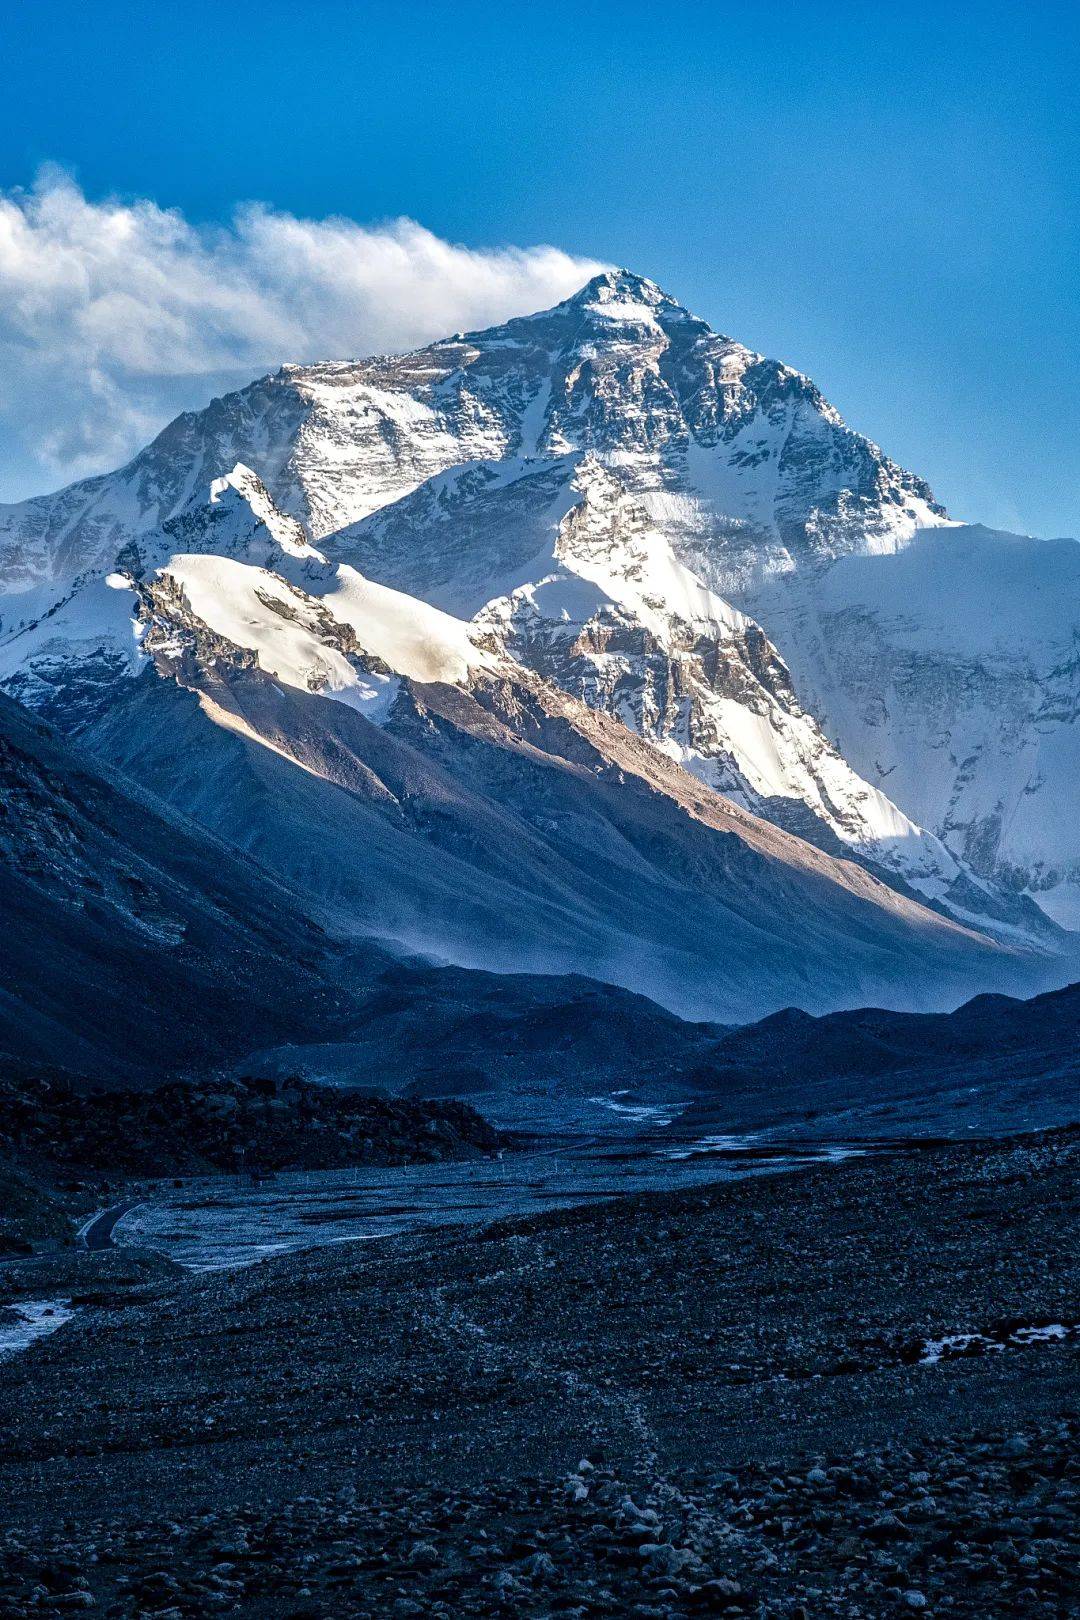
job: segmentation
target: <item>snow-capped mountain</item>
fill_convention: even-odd
[[[845,425],[808,379],[717,334],[644,278],[608,271],[555,309],[402,356],[285,369],[172,424],[124,470],[0,512],[0,578],[5,586],[0,677],[14,693],[55,713],[98,714],[112,680],[140,667],[122,576],[145,580],[174,554],[223,556],[246,567],[269,545],[291,589],[302,566],[313,601],[383,586],[449,616],[470,647],[465,666],[509,658],[623,722],[733,801],[835,851],[855,856],[959,917],[1033,937],[1054,930],[1018,892],[1063,883],[1080,860],[1080,833],[1064,827],[1057,793],[1076,779],[1068,746],[1070,669],[1058,624],[1025,623],[1022,647],[996,633],[965,666],[967,696],[941,703],[941,666],[954,656],[925,604],[933,588],[914,591],[917,651],[869,600],[817,607],[832,580],[870,579],[971,541],[948,523],[926,486]],[[247,471],[229,474],[214,524],[205,525],[206,489],[238,462],[255,470],[293,538],[285,545],[265,522],[255,540],[227,529]],[[872,717],[884,673],[902,719],[886,759]],[[973,757],[971,712],[983,702],[989,717],[982,736],[1007,760]],[[1051,549],[1029,559],[1036,580],[1055,590]],[[1040,794],[1043,810],[1017,844],[1018,811]],[[229,598],[218,570],[181,586]],[[972,601],[973,623],[994,620],[987,591]],[[369,652],[365,669],[375,705],[386,700]],[[337,650],[355,674],[356,653]]]
[[[237,466],[154,533],[129,542],[109,575],[77,581],[58,613],[19,634],[25,691],[68,717],[92,751],[303,894],[317,921],[338,937],[370,939],[488,972],[580,973],[642,992],[683,1014],[740,1021],[791,1001],[813,1009],[876,1000],[899,1006],[948,1005],[979,985],[1041,984],[1045,966],[927,910],[866,872],[749,814],[600,707],[591,707],[515,656],[515,642],[496,610],[469,621],[380,583],[313,547],[294,521],[281,514],[251,470]],[[100,646],[87,672],[55,628],[62,614],[77,628],[105,592],[116,604],[112,671]],[[685,612],[754,650],[753,630],[673,565],[669,586],[687,592]],[[632,568],[621,595],[633,604]],[[648,584],[637,610],[647,615]]]
[[[255,469],[279,506],[303,522],[316,542],[409,494],[435,475],[470,464],[524,462],[592,449],[623,471],[670,523],[723,538],[724,569],[709,581],[718,588],[787,568],[803,556],[827,557],[872,548],[886,551],[941,514],[925,484],[888,460],[876,446],[849,429],[806,377],[713,332],[652,283],[626,272],[606,272],[555,309],[483,332],[447,339],[408,356],[286,368],[197,412],[182,414],[120,472],[82,481],[58,493],[0,509],[0,543],[5,591],[23,593],[42,583],[53,588],[88,570],[106,569],[126,541],[155,529],[237,460]]]
[[[905,898],[866,873],[740,810],[607,714],[595,711],[517,661],[492,633],[316,556],[258,551],[248,562],[200,550],[175,554],[141,577],[110,575],[135,621],[143,678],[114,681],[109,701],[82,723],[82,738],[96,753],[306,894],[320,922],[337,935],[375,939],[469,967],[500,972],[581,973],[645,993],[685,1015],[740,1019],[792,999],[815,1008],[877,997],[904,1005],[943,1004],[978,983],[1010,983],[1033,964]]]

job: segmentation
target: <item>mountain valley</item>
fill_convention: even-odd
[[[912,1610],[1064,1616],[1069,1574],[1072,1300],[1077,1069],[1077,547],[954,524],[925,485],[848,427],[807,378],[718,335],[642,277],[606,271],[555,309],[400,356],[285,368],[174,422],[125,468],[0,512],[0,1324],[4,1530],[0,1537],[0,1613],[287,1617],[415,1615],[875,1615]]]

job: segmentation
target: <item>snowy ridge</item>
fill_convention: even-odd
[[[68,598],[0,643],[0,678],[11,692],[47,714],[84,722],[110,701],[114,683],[142,672],[148,657],[177,657],[194,627],[254,656],[258,666],[287,684],[348,702],[373,719],[385,717],[401,675],[419,681],[468,681],[471,671],[492,668],[498,660],[474,641],[467,625],[425,604],[369,581],[350,566],[333,564],[311,545],[301,524],[279,510],[254,472],[240,464],[191,499],[161,530],[123,548],[119,566],[104,577],[77,581]]]
[[[200,536],[206,547],[226,555],[235,555],[242,548],[250,549],[261,541],[271,555],[277,550],[287,556],[322,561],[321,555],[310,543],[302,523],[279,510],[256,474],[240,462],[230,472],[210,482],[208,494],[197,490],[184,509],[165,526],[165,531],[176,544],[190,531]]]
[[[353,648],[318,604],[271,571],[216,556],[176,555],[147,588],[145,602],[152,621],[145,648],[161,660],[180,659],[188,644],[184,631],[206,629],[233,647],[254,653],[257,666],[286,685],[346,702],[374,719],[384,718],[398,685],[390,671],[366,667],[362,657],[352,656]]]
[[[666,533],[652,521],[650,504],[627,492],[617,475],[588,454],[575,468],[574,488],[581,500],[559,523],[549,571],[486,605],[476,617],[516,656],[596,708],[604,708],[729,799],[813,838],[805,808],[833,835],[833,847],[880,864],[934,901],[948,899],[962,879],[961,865],[938,840],[904,815],[884,794],[860,779],[797,703],[787,670],[758,625],[717,596],[676,559]]]
[[[397,693],[400,675],[419,682],[466,682],[473,672],[494,667],[498,660],[471,641],[468,626],[431,607],[371,582],[346,565],[316,574],[305,590],[269,569],[214,555],[177,554],[147,583],[142,594],[143,610],[151,625],[144,649],[159,658],[175,657],[185,646],[183,630],[204,629],[231,646],[253,653],[258,667],[287,685],[347,703],[375,721],[384,719]]]

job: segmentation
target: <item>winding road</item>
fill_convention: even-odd
[[[92,1251],[108,1249],[113,1246],[113,1232],[120,1220],[132,1210],[140,1206],[143,1200],[133,1199],[109,1207],[95,1215],[77,1233],[77,1242],[86,1249]]]

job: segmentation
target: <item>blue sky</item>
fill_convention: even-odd
[[[551,243],[573,255],[624,264],[651,276],[721,329],[810,373],[851,422],[925,477],[956,514],[1046,535],[1080,532],[1080,233],[1078,229],[1080,26],[1076,7],[814,5],[480,4],[201,3],[16,5],[3,0],[4,95],[0,100],[0,191],[31,186],[42,163],[63,164],[89,200],[149,198],[198,229],[231,222],[236,205],[253,198],[306,221],[342,214],[365,224],[406,215],[448,241],[479,249]],[[72,361],[68,326],[46,373],[22,368],[29,345],[51,343],[49,321],[69,322],[54,285],[37,301],[23,254],[10,304],[23,324],[7,334],[8,400],[0,377],[0,496],[15,497],[93,464],[100,422],[102,466],[135,433],[255,360],[273,364],[272,331],[191,363],[165,352],[115,360],[99,330],[109,308],[122,326],[125,301],[114,296],[95,309],[96,359]],[[95,391],[99,414],[68,432],[63,389]],[[344,318],[309,335],[360,349],[369,327],[340,331]],[[550,268],[520,284],[521,296],[546,285]]]

